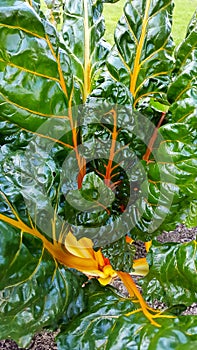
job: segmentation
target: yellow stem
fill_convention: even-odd
[[[146,6],[144,18],[142,24],[142,29],[139,43],[137,48],[136,55],[134,63],[133,73],[131,75],[130,86],[130,90],[134,98],[135,98],[136,94],[136,85],[138,76],[140,69],[140,63],[141,53],[143,48],[146,32],[146,30],[148,22],[148,16],[151,0],[147,0],[146,2]]]
[[[144,300],[141,294],[131,276],[127,273],[121,271],[117,271],[118,276],[119,276],[127,289],[131,297],[133,298],[134,294],[136,296],[141,306],[142,310],[144,314],[154,326],[159,327],[161,326],[153,320],[153,315],[148,311],[149,307],[145,301]]]
[[[84,0],[84,46],[85,44],[84,51],[84,91],[83,102],[85,102],[87,98],[87,97],[90,93],[91,87],[90,66],[90,37],[89,33],[88,14],[88,1],[86,0]]]
[[[120,271],[116,271],[118,276],[119,276],[127,289],[132,299],[135,295],[141,307],[142,311],[147,318],[151,323],[152,324],[157,327],[161,327],[161,325],[154,321],[154,319],[159,318],[176,318],[176,316],[168,315],[162,315],[162,312],[164,311],[158,311],[153,309],[146,303],[136,285],[131,276],[127,273]],[[154,314],[150,313],[152,312],[156,314]],[[151,312],[147,311],[150,310]]]
[[[147,253],[148,253],[152,245],[152,239],[151,241],[145,242],[145,248]]]

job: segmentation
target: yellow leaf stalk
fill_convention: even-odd
[[[112,267],[109,260],[103,256],[101,249],[96,252],[93,248],[93,243],[91,239],[84,237],[78,240],[76,238],[71,232],[68,232],[65,238],[62,237],[60,241],[55,240],[55,235],[53,238],[53,242],[48,241],[47,238],[40,233],[37,228],[31,222],[31,228],[23,222],[14,208],[4,195],[5,194],[1,194],[9,205],[16,219],[5,216],[7,215],[0,214],[0,220],[7,223],[20,230],[21,232],[30,234],[42,240],[44,247],[52,256],[56,260],[69,268],[73,268],[87,275],[89,278],[96,277],[102,285],[108,285],[115,276],[119,276],[129,293],[131,298],[137,298],[136,302],[138,302],[141,307],[138,311],[142,311],[152,324],[159,327],[160,325],[154,321],[155,318],[164,317],[170,318],[173,316],[161,315],[161,312],[151,309],[146,303],[132,278],[130,274],[120,271],[115,271]],[[134,260],[133,266],[134,272],[131,274],[144,276],[148,273],[149,267],[145,258]]]
[[[145,246],[146,252],[149,252],[150,249],[152,244],[152,241],[147,241],[149,242],[145,242]]]
[[[99,281],[102,285],[106,285],[111,282],[112,278],[117,275],[110,264],[109,260],[104,257],[100,248],[98,251],[94,251],[93,246],[93,242],[88,238],[82,238],[78,240],[76,238],[70,231],[67,235],[64,243],[65,247],[65,255],[68,252],[83,259],[87,259],[87,267],[83,268],[79,265],[74,267],[78,270],[92,277],[97,277]],[[65,261],[67,266],[71,267],[68,261]]]

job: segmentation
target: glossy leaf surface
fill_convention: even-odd
[[[192,113],[196,116],[197,104],[197,72],[196,68],[197,64],[197,27],[195,19],[184,41],[180,45],[177,50],[175,54],[176,63],[175,66],[175,76],[174,80],[170,86],[168,90],[167,96],[170,103],[172,104],[169,110],[171,114],[171,120],[174,122],[185,122]]]
[[[4,1],[0,6],[0,30],[1,40],[0,69],[1,83],[0,88],[1,120],[6,120],[18,126],[23,130],[31,131],[36,134],[38,128],[45,122],[55,123],[56,119],[66,131],[70,130],[71,116],[69,121],[67,114],[67,108],[71,100],[72,78],[71,72],[69,66],[69,59],[64,50],[59,48],[59,42],[57,34],[52,26],[40,17],[26,1],[13,1],[12,3]],[[57,122],[53,128],[53,134],[46,129],[39,133],[55,141],[58,127]]]
[[[134,98],[134,106],[142,98],[146,96],[154,95],[158,96],[158,92],[164,93],[169,82],[169,75],[172,68],[173,62],[171,54],[173,49],[173,43],[170,37],[171,31],[172,3],[167,0],[156,2],[151,0],[145,1],[136,0],[134,1],[127,1],[124,10],[124,14],[118,23],[115,33],[115,45],[112,49],[108,57],[107,66],[111,75],[113,76],[115,80],[123,82],[128,87]]]
[[[190,206],[187,217],[186,218],[186,225],[189,227],[196,227],[197,225],[197,201],[194,197],[193,201],[191,198],[191,201]]]
[[[83,291],[80,287],[82,282],[78,276],[62,267],[53,259],[43,247],[41,241],[12,227],[6,223],[0,222],[0,262],[1,272],[0,293],[1,297],[0,308],[0,339],[8,338],[8,335],[22,346],[26,346],[30,341],[35,332],[39,332],[44,327],[57,327],[57,323],[59,319],[65,319],[66,322],[74,315],[78,314],[84,308]]]
[[[160,134],[163,140],[160,143],[158,149],[155,150],[155,158],[156,162],[151,162],[147,165],[147,169],[149,181],[147,212],[148,208],[155,211],[154,218],[156,222],[162,218],[166,212],[165,220],[159,228],[160,232],[163,229],[169,230],[173,229],[175,223],[185,220],[187,214],[188,202],[195,196],[197,183],[196,172],[197,160],[196,155],[197,148],[195,140],[197,136],[196,129],[197,124],[195,115],[194,117],[188,118],[187,123],[181,123],[167,124],[160,128]],[[161,198],[156,209],[155,205],[157,198]],[[170,210],[167,210],[168,204],[166,203],[170,203]],[[184,200],[180,202],[180,197],[184,198]]]
[[[188,36],[193,29],[195,29],[197,25],[197,10],[196,10],[193,16],[192,17],[192,18],[189,24],[187,29],[187,33],[186,36]]]
[[[114,270],[125,271],[123,272],[128,272],[128,273],[132,271],[133,260],[135,253],[136,249],[135,249],[134,245],[127,243],[125,237],[122,237],[122,238],[115,242],[110,245],[106,246],[102,251],[104,255],[104,256],[108,258]]]
[[[88,290],[89,302],[87,310],[81,314],[78,318],[74,320],[70,326],[62,327],[61,332],[57,337],[58,349],[62,350],[66,350],[73,347],[77,350],[82,349],[100,349],[111,350],[122,349],[149,350],[153,349],[162,350],[167,349],[171,350],[176,349],[179,344],[184,345],[192,343],[192,337],[190,334],[190,328],[195,333],[196,325],[196,316],[171,319],[156,319],[163,327],[157,328],[148,323],[139,311],[136,313],[136,305],[129,300],[119,296],[108,289],[92,285]]]
[[[0,310],[0,339],[10,336],[22,346],[26,346],[30,341],[33,335],[44,327],[57,327],[57,323],[60,318],[67,320],[82,310],[84,306],[83,292],[81,288],[84,278],[79,278],[72,272],[59,265],[53,256],[52,250],[50,254],[47,248],[54,237],[53,232],[59,236],[61,219],[53,222],[54,212],[49,208],[57,199],[56,187],[53,183],[54,179],[53,172],[56,166],[47,152],[34,144],[37,151],[34,158],[22,150],[28,141],[21,136],[11,144],[4,144],[0,151],[0,191],[4,191],[0,195],[0,265],[1,269],[0,278],[0,293],[1,297]],[[42,235],[36,227],[43,229]],[[55,244],[51,247],[55,250]]]
[[[164,229],[169,230],[173,229],[177,223],[186,219],[189,202],[195,195],[196,191],[196,158],[197,150],[196,145],[197,131],[197,123],[195,115],[188,116],[184,123],[167,123],[168,114],[164,120],[165,125],[160,127],[159,130],[155,129],[154,124],[151,124],[146,117],[137,113],[132,113],[126,108],[120,106],[117,110],[116,129],[116,142],[115,155],[114,159],[116,163],[120,162],[120,168],[126,169],[126,173],[130,182],[130,195],[135,202],[130,201],[130,208],[127,207],[129,217],[133,219],[131,227],[135,226],[132,230],[132,234],[137,235],[140,239],[145,240],[151,239],[151,235],[157,234]],[[121,101],[122,95],[118,93],[118,86],[108,96],[108,90],[109,85],[105,82],[90,95],[89,101],[91,109],[91,119],[88,114],[84,119],[84,124],[88,124],[83,133],[83,140],[88,146],[88,150],[93,149],[91,154],[96,154],[96,157],[109,159],[110,147],[112,147],[113,129],[112,127],[113,123],[112,115],[106,116],[108,110],[113,109],[113,105],[107,105],[107,101]],[[98,160],[91,169],[97,169],[104,179],[106,178],[106,169],[107,163]],[[156,131],[156,139],[153,146],[152,153],[146,158],[146,154],[151,138]],[[128,166],[122,161],[129,156],[133,161],[132,166]],[[120,180],[119,176],[113,178],[113,172],[110,178],[112,182]],[[121,189],[120,185],[123,181],[121,177],[121,182],[116,185],[116,190]],[[94,113],[94,106],[99,106],[99,103],[101,107]],[[120,215],[120,206],[116,210],[116,215]],[[138,158],[133,157],[132,150],[135,150],[135,154]],[[129,198],[129,194],[125,192],[124,198]],[[128,203],[125,201],[123,211]],[[120,169],[115,167],[116,174]],[[121,190],[122,198],[124,193],[122,188]],[[180,201],[180,197],[184,198],[184,201]],[[102,106],[105,98],[105,107]],[[120,157],[117,156],[120,149]],[[127,177],[120,172],[121,176]],[[127,102],[126,97],[125,93],[125,102]]]
[[[149,274],[145,278],[143,282],[143,289],[148,300],[152,301],[159,296],[159,300],[165,302],[169,306],[179,304],[191,305],[192,303],[196,301],[197,279],[196,272],[197,264],[196,241],[182,244],[167,243],[162,245],[158,243],[152,246],[148,259],[150,270]]]
[[[123,18],[119,21],[115,35],[116,44],[109,54],[107,64],[109,72],[105,71],[105,61],[108,48],[103,42],[104,26],[102,15],[102,0],[65,0],[63,30],[60,35],[39,10],[40,1],[4,0],[0,6],[0,206],[0,337],[10,336],[24,346],[30,341],[32,334],[44,327],[61,328],[58,343],[60,349],[134,349],[147,350],[175,349],[179,346],[192,347],[196,341],[196,317],[164,318],[160,314],[156,320],[162,327],[156,327],[152,317],[146,318],[142,295],[137,294],[140,304],[116,295],[110,288],[99,287],[95,281],[81,286],[87,278],[63,267],[58,262],[88,274],[108,281],[114,273],[108,258],[119,276],[128,276],[124,271],[131,271],[134,251],[129,249],[125,241],[125,234],[145,241],[152,238],[164,229],[173,229],[178,222],[185,221],[191,225],[195,224],[197,183],[196,58],[196,13],[190,23],[186,38],[175,52],[175,63],[173,59],[173,43],[170,36],[171,29],[172,1],[139,0],[127,1]],[[160,299],[172,306],[167,312],[178,316],[185,306],[196,300],[196,242],[179,245],[154,245],[149,255],[150,271],[143,283],[146,298]],[[93,251],[91,241],[84,254],[79,248],[80,242],[71,236],[71,245],[65,240],[70,229],[78,239],[85,236],[91,238],[97,248],[102,247],[106,256],[102,256],[101,250]],[[132,290],[132,279],[125,278],[128,290]],[[112,272],[106,276],[103,271],[106,266]]]
[[[95,86],[96,80],[102,71],[102,67],[105,62],[106,54],[108,53],[109,47],[102,39],[104,32],[104,21],[102,15],[103,6],[101,0],[88,0],[74,1],[66,0],[64,4],[64,23],[62,31],[64,42],[70,56],[71,62],[71,68],[76,80],[79,85],[82,97],[82,101],[85,102],[88,96]]]

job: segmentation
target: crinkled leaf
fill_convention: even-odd
[[[68,55],[64,50],[59,48],[59,41],[58,36],[54,28],[49,23],[42,19],[26,1],[12,1],[12,5],[8,0],[0,4],[0,19],[1,23],[0,32],[0,74],[1,78],[0,91],[0,100],[1,120],[6,120],[20,127],[21,129],[44,135],[55,142],[55,141],[63,136],[58,133],[61,123],[65,133],[70,131],[70,124],[72,117],[68,118],[67,108],[70,103],[73,84]],[[36,130],[45,122],[51,122],[50,126],[41,131]]]
[[[81,190],[74,190],[68,193],[66,197],[67,201],[75,206],[78,210],[93,210],[100,211],[104,208],[106,208],[111,205],[114,200],[114,194],[111,189],[104,184],[104,182],[94,173],[92,172],[85,175],[83,181]]]
[[[197,265],[197,258],[196,241],[182,244],[167,243],[165,244],[154,243],[148,256],[148,260],[150,271],[143,281],[143,293],[149,301],[153,302],[159,296],[159,300],[164,302],[168,305],[184,304],[188,306],[195,302],[197,297],[197,277],[196,273]]]
[[[177,50],[175,56],[176,60],[175,69],[175,76],[174,80],[170,86],[168,90],[167,96],[170,103],[172,104],[169,110],[170,114],[170,117],[173,122],[184,122],[188,116],[192,114],[196,115],[197,103],[197,43],[197,24],[195,21],[193,28],[188,34],[184,41],[180,45]]]
[[[1,134],[0,143],[2,147],[5,144],[10,144],[10,145],[13,149],[17,149],[21,147],[25,147],[28,143],[32,137],[32,135],[31,134],[24,131],[21,131],[16,125],[11,123],[7,121],[0,121],[0,136]]]
[[[94,87],[95,81],[98,77],[105,61],[104,61],[109,48],[102,38],[104,34],[104,21],[102,15],[103,5],[101,0],[91,1],[93,0],[80,0],[82,1],[74,0],[75,1],[66,0],[64,4],[64,23],[62,31],[64,42],[70,55],[72,71],[78,84],[79,84],[83,102],[85,102],[88,96]]]
[[[88,100],[89,106],[84,106],[85,114],[81,115],[82,108],[74,111],[69,107],[80,102],[94,86],[107,51],[101,40],[103,34],[102,5],[100,1],[66,1],[64,36],[68,49],[59,41],[57,32],[43,17],[40,12],[36,13],[38,1],[24,1],[6,0],[0,4],[1,34],[1,93],[0,97],[2,144],[0,158],[1,189],[7,197],[2,194],[0,203],[1,217],[6,214],[7,222],[18,223],[16,213],[24,223],[20,231],[5,223],[0,223],[2,243],[0,247],[2,268],[1,286],[3,293],[1,300],[3,313],[0,329],[2,338],[9,334],[23,345],[27,344],[32,333],[46,326],[51,327],[72,318],[72,322],[60,336],[59,344],[64,350],[79,347],[92,349],[101,347],[106,348],[160,349],[166,348],[173,349],[180,343],[187,344],[195,338],[196,327],[195,318],[184,317],[182,322],[178,320],[159,320],[163,326],[162,330],[152,327],[142,313],[127,314],[139,307],[128,300],[118,297],[108,290],[97,287],[87,287],[86,295],[89,299],[88,312],[82,312],[79,318],[73,317],[83,310],[84,300],[79,281],[63,268],[58,266],[44,249],[42,243],[24,232],[36,230],[37,238],[41,233],[36,229],[42,227],[42,239],[47,247],[54,243],[61,232],[64,240],[63,218],[55,219],[59,212],[72,226],[76,235],[90,235],[100,245],[115,241],[136,225],[134,232],[143,239],[152,238],[154,230],[171,227],[187,215],[189,202],[196,192],[196,117],[195,113],[196,89],[195,71],[196,51],[190,48],[195,36],[193,23],[185,41],[177,53],[177,71],[181,67],[169,90],[169,102],[182,101],[183,113],[188,112],[182,123],[167,124],[161,128],[149,161],[142,160],[154,129],[148,126],[146,120],[123,109],[116,116],[117,104],[132,105],[132,93],[135,98],[135,105],[143,96],[165,92],[172,66],[172,42],[170,38],[172,5],[166,1],[128,1],[125,10],[125,17],[119,23],[116,34],[117,49],[112,49],[113,66],[109,64],[112,75],[121,79],[118,83],[109,78],[94,90]],[[186,248],[173,250],[181,275],[180,280],[174,279],[180,292],[178,304],[189,304],[195,297],[196,284],[194,253],[194,247],[191,242]],[[80,192],[91,202],[97,194],[97,187],[105,190],[106,196],[116,195],[110,213],[104,207],[102,213],[83,212],[66,206],[63,194],[70,190],[76,191],[76,203]],[[94,180],[83,191],[76,190],[78,170],[85,163],[73,152],[77,168],[71,155],[67,177],[60,178],[60,169],[68,153],[59,147],[76,148],[80,140],[84,144],[81,149],[88,160],[86,180]],[[30,137],[26,130],[40,134],[27,146]],[[188,292],[184,290],[183,278],[191,278]],[[82,135],[76,127],[79,119],[83,126]],[[189,95],[191,110],[183,106]],[[181,91],[187,82],[190,86],[186,92]],[[177,268],[170,259],[171,272]],[[158,248],[160,255],[165,256],[170,252],[162,251]],[[28,215],[21,193],[29,207]],[[186,61],[183,53],[184,47],[188,54]],[[72,29],[77,31],[77,37],[73,38]],[[114,251],[111,258],[116,265]],[[71,68],[75,76],[75,85],[72,77]],[[24,231],[25,224],[29,225],[29,230]],[[182,307],[176,304],[176,313]],[[82,94],[79,98],[77,83]],[[99,101],[108,109],[103,110]],[[174,87],[181,92],[177,96]],[[174,104],[170,112],[174,115]],[[87,230],[93,227],[93,234]],[[167,270],[164,260],[162,267]],[[117,147],[112,147],[114,139]],[[85,37],[85,46],[81,43]],[[160,281],[156,293],[160,290]],[[59,191],[61,195],[60,202],[58,196]],[[125,44],[125,36],[129,39]]]
[[[88,234],[87,230],[80,230],[85,227],[98,228],[94,236],[90,232],[90,237],[104,237],[107,231],[111,241],[115,241],[137,224],[137,232],[146,239],[146,233],[152,233],[158,225],[152,225],[152,217],[159,225],[169,210],[169,204],[172,197],[176,200],[168,219],[171,225],[180,220],[178,208],[180,202],[174,191],[178,191],[178,184],[174,185],[180,169],[175,167],[171,177],[171,159],[165,159],[165,165],[163,161],[163,155],[161,151],[156,152],[160,158],[154,155],[160,161],[159,167],[155,164],[148,164],[144,169],[137,157],[141,160],[145,152],[148,142],[153,131],[147,125],[146,121],[137,116],[127,113],[126,118],[124,113],[118,118],[116,132],[112,133],[114,121],[112,117],[100,114],[95,118],[90,108],[89,115],[85,114],[81,122],[85,125],[82,134],[82,141],[85,145],[83,150],[88,160],[96,155],[96,160],[87,166],[87,172],[97,171],[108,186],[115,186],[117,201],[114,202],[111,215],[104,209],[101,216],[97,213],[90,218],[89,213],[81,213],[65,208],[65,216],[69,223],[77,225],[76,232],[78,236]],[[31,127],[35,131],[45,121],[43,128],[40,132],[41,136],[46,133],[55,142],[65,132],[70,131],[71,125],[75,124],[78,116],[69,115],[69,118],[58,118],[57,114],[54,118],[49,118],[50,122],[46,124],[46,118],[40,118],[39,114],[33,117],[31,122],[21,117],[18,110],[17,115],[7,108],[7,104],[3,103],[1,107],[3,111],[3,119],[8,119],[18,125]],[[100,109],[99,100],[104,103],[104,98],[115,103],[131,103],[132,99],[128,88],[121,83],[110,85],[112,81],[108,80],[92,93],[89,99],[89,106],[92,107],[95,101]],[[40,19],[28,4],[18,3],[15,10],[22,6],[20,19],[23,23],[26,19],[24,13],[29,12],[42,27],[43,33],[38,48],[43,39],[46,45],[46,29],[54,48],[57,51],[57,36],[50,26],[46,27],[46,22]],[[195,158],[193,161],[193,153],[195,153],[195,144],[190,151],[192,166],[188,180],[189,188],[196,188],[190,182],[194,177]],[[113,162],[110,166],[109,156],[112,149],[112,137],[116,133],[116,155],[113,150],[112,158]],[[177,132],[176,127],[171,135],[170,148],[176,146]],[[67,188],[72,185],[68,190],[72,189],[76,178],[71,171],[69,183],[66,184]],[[54,59],[53,64],[53,72],[59,76],[60,71],[56,67],[61,68]],[[76,130],[72,128],[72,139],[76,147],[77,139]],[[192,122],[195,128],[195,121],[190,120],[186,130],[191,129]],[[68,147],[72,142],[70,137],[67,141],[64,146]],[[60,85],[57,81],[57,86],[61,86],[60,90],[64,92],[61,78]],[[152,13],[156,10],[151,2],[150,7]],[[110,167],[117,171],[109,175]],[[144,181],[146,172],[148,172],[148,181]],[[25,27],[29,28],[29,22],[25,21]],[[28,194],[36,198],[32,190]],[[14,89],[17,98],[19,89]],[[46,104],[38,103],[45,109]],[[181,144],[177,152],[182,152]],[[16,59],[18,55],[13,55],[12,60]],[[9,9],[11,18],[13,9]],[[167,16],[165,9],[162,15]],[[52,53],[45,58],[47,61]],[[174,212],[177,212],[173,222]],[[92,125],[97,122],[100,126]],[[166,132],[164,139],[169,136]],[[130,204],[126,213],[125,208]],[[181,183],[185,181],[179,177]],[[126,221],[124,214],[128,215]],[[121,164],[123,159],[126,164]],[[3,10],[1,15],[5,17]],[[74,9],[77,4],[73,3]],[[119,169],[114,167],[120,165]],[[132,153],[135,148],[135,154]],[[129,189],[129,180],[131,183]],[[49,27],[51,31],[49,35]],[[108,170],[106,174],[106,166]],[[137,209],[135,205],[137,201]],[[98,17],[100,18],[100,11]]]
[[[192,326],[194,331],[197,325],[197,321],[195,316],[191,317],[186,317],[171,319],[156,319],[162,325],[160,329],[150,324],[140,312],[132,313],[136,308],[136,304],[133,304],[131,300],[119,296],[109,289],[96,286],[87,289],[89,301],[87,309],[68,326],[62,328],[60,333],[57,337],[58,349],[63,350],[74,348],[77,350],[84,349],[90,350],[95,349],[115,350],[120,349],[147,350],[155,349],[162,350],[167,349],[172,350],[177,348],[181,344],[192,344],[193,339],[190,334],[191,318],[193,322]]]
[[[57,172],[54,162],[47,152],[34,143],[37,152],[32,148],[31,156],[21,150],[13,151],[11,145],[4,145],[1,149],[0,160],[0,188],[2,192],[0,198],[0,220],[1,241],[0,248],[1,275],[0,290],[1,297],[0,316],[1,320],[0,333],[1,339],[10,336],[23,346],[27,345],[33,335],[44,327],[55,328],[59,319],[67,321],[83,309],[84,305],[83,292],[81,286],[84,280],[57,264],[53,257],[53,252],[49,253],[47,248],[51,241],[57,239],[62,229],[62,220],[54,218],[55,212],[52,205],[57,208],[57,198],[56,187],[54,183],[53,170]],[[36,226],[42,229],[43,234],[37,230]],[[41,240],[34,237],[34,235],[43,239]],[[18,214],[20,219],[16,221]],[[45,242],[45,247],[42,242]]]
[[[189,227],[196,227],[197,225],[197,199],[192,199],[194,200],[191,200],[190,206],[187,217],[186,218],[186,222],[185,222],[188,228]]]
[[[0,308],[0,338],[3,339],[10,337],[19,343],[20,346],[27,346],[33,335],[44,327],[57,327],[58,320],[63,319],[67,322],[72,317],[82,311],[84,307],[83,289],[81,287],[82,281],[77,275],[63,267],[59,266],[43,247],[41,241],[12,227],[6,223],[0,222],[0,269],[1,273],[0,292],[1,297]]]
[[[179,46],[175,52],[175,60],[176,58],[175,64],[175,68],[176,74],[179,74],[184,71],[188,64],[189,64],[193,61],[195,62],[197,58],[197,51],[196,47],[197,41],[197,24],[195,24],[193,30],[190,31],[187,36]],[[196,79],[195,72],[194,74],[194,78]],[[170,91],[169,94],[170,96]]]
[[[197,147],[196,143],[197,135],[197,123],[196,116],[190,116],[185,123],[166,124],[159,129],[161,135],[156,139],[161,141],[158,147],[154,149],[149,162],[145,165],[148,178],[148,182],[144,185],[147,186],[147,195],[142,207],[144,211],[142,212],[141,221],[133,231],[140,234],[139,229],[143,232],[153,232],[156,228],[158,233],[164,230],[172,230],[177,223],[185,221],[188,214],[188,209],[191,201],[196,194],[197,186],[196,165],[197,167]],[[141,239],[143,240],[143,235],[141,232]]]
[[[186,119],[185,123],[181,123],[167,124],[160,129],[161,134],[165,140],[160,146],[159,152],[162,153],[163,151],[163,165],[165,170],[169,177],[166,179],[174,177],[178,186],[183,189],[183,193],[190,195],[195,195],[197,182],[196,173],[197,158],[196,156],[197,146],[196,142],[197,136],[197,122],[196,117],[193,115]],[[165,164],[165,157],[164,152],[172,157],[173,164]]]
[[[178,222],[188,221],[191,213],[193,223],[195,222],[192,206],[189,214],[188,211],[190,204],[196,197],[197,179],[196,175],[197,157],[196,159],[197,149],[196,141],[197,139],[197,122],[196,118],[197,98],[197,76],[196,71],[197,53],[196,49],[197,39],[197,32],[196,23],[194,20],[193,25],[186,38],[180,45],[175,55],[176,61],[174,73],[175,75],[174,80],[170,86],[168,92],[168,99],[172,104],[167,115],[168,118],[172,124],[167,124],[160,128],[160,132],[166,141],[160,146],[160,152],[166,153],[172,157],[172,163],[168,165],[165,161],[165,156],[163,156],[163,168],[168,178],[173,177],[177,186],[177,196],[175,194],[170,212],[174,212],[174,217],[170,216],[173,222],[176,217]],[[178,201],[178,197],[183,199]]]
[[[128,273],[132,271],[133,259],[136,251],[135,246],[128,243],[126,241],[125,237],[122,237],[121,239],[109,245],[108,245],[103,249],[102,250],[103,255],[108,258],[114,270],[124,271]]]
[[[21,149],[13,150],[11,145],[5,145],[0,148],[0,190],[3,194],[0,194],[0,213],[8,217],[15,219],[16,216],[11,209],[11,204],[16,210],[21,220],[29,226],[34,225],[48,241],[64,240],[69,230],[68,221],[68,217],[65,213],[65,198],[62,193],[63,179],[61,177],[61,170],[58,161],[53,156],[60,151],[53,148],[52,156],[49,149],[44,148],[46,145],[42,143],[40,138],[36,138],[29,143],[25,150]]]
[[[87,100],[87,104],[90,109],[95,107],[96,106],[102,107],[108,105],[114,106],[112,105],[127,106],[131,108],[131,107],[133,103],[133,98],[130,91],[123,83],[115,81],[110,77],[105,77],[104,82],[103,82],[95,88],[89,96]]]
[[[87,148],[87,159],[96,158],[101,159],[93,161],[91,170],[96,170],[106,180],[106,169],[109,163],[109,156],[112,145],[112,139],[116,141],[114,162],[116,177],[111,173],[110,180],[113,184],[117,180],[116,191],[116,200],[120,193],[120,202],[114,201],[119,205],[114,208],[114,218],[120,217],[120,223],[122,218],[122,211],[124,212],[124,225],[128,225],[128,231],[132,228],[132,234],[143,240],[151,239],[151,235],[159,234],[164,229],[171,230],[179,222],[185,220],[190,200],[196,194],[196,160],[197,150],[196,146],[197,130],[196,116],[189,116],[186,123],[168,123],[160,128],[150,157],[143,160],[151,138],[155,131],[154,124],[150,123],[146,117],[137,113],[133,113],[126,107],[115,108],[107,101],[118,100],[118,95],[112,84],[112,92],[111,97],[106,94],[105,105],[102,105],[104,94],[108,90],[105,82],[97,90],[98,95],[93,92],[89,98],[90,108],[89,114],[85,114],[83,124],[87,125],[83,130],[83,141]],[[111,112],[114,108],[117,113],[116,137],[113,138],[113,119]],[[95,106],[99,105],[99,91],[103,92],[101,96],[100,108]],[[119,232],[125,232],[119,224]],[[128,190],[128,180],[130,184],[130,196]],[[132,154],[133,149],[137,158]],[[125,219],[128,213],[129,220]],[[120,237],[116,236],[115,241]],[[180,197],[185,199],[180,201]],[[126,200],[130,199],[129,204]]]
[[[169,82],[169,76],[173,63],[172,55],[173,43],[170,36],[171,28],[172,10],[173,6],[171,1],[165,0],[156,2],[151,0],[136,0],[134,1],[127,1],[124,10],[124,14],[117,26],[115,33],[115,45],[112,49],[108,57],[107,66],[114,79],[123,83],[129,88],[134,98],[134,105],[143,97],[149,95],[158,95],[158,92],[164,92]]]
[[[77,224],[73,230],[77,235],[81,236],[84,234],[92,239],[97,238],[102,246],[118,240],[122,236],[123,236],[138,222],[139,218],[136,214],[146,191],[146,187],[142,190],[142,185],[146,177],[143,166],[137,156],[142,157],[146,150],[145,142],[149,140],[149,136],[155,126],[149,124],[144,129],[144,117],[140,115],[132,113],[130,107],[116,106],[110,104],[107,99],[103,106],[104,91],[100,103],[98,96],[93,92],[86,106],[88,108],[84,112],[82,123],[83,123],[82,135],[83,145],[83,154],[89,162],[87,164],[87,172],[96,172],[102,181],[114,192],[115,198],[111,207],[107,211],[103,211],[103,215],[99,214],[91,219],[89,213],[73,213],[76,218],[73,223]],[[118,89],[114,89],[114,102],[118,95]],[[74,171],[70,176],[75,179]],[[81,234],[75,231],[80,230],[81,225]],[[98,102],[95,105],[94,100]],[[132,151],[135,146],[135,152]],[[88,231],[88,225],[91,230]],[[107,87],[103,84],[103,88]],[[109,101],[111,100],[109,94]],[[94,228],[94,231],[90,228]]]

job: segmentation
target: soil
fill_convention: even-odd
[[[157,240],[162,243],[169,242],[185,243],[196,239],[197,233],[197,227],[190,229],[186,228],[183,224],[179,224],[174,231],[166,232],[164,231],[161,235],[157,237]],[[135,259],[146,256],[146,251],[144,246],[144,242],[138,241],[134,243],[137,247]],[[123,295],[128,296],[128,292],[127,290],[119,278],[117,278],[113,281],[112,285],[120,291]],[[183,315],[197,315],[197,303],[194,303],[186,309],[182,314]],[[152,306],[151,304],[150,306],[156,309],[162,309],[166,308],[166,305],[158,300],[155,300]],[[133,277],[134,280],[137,284],[138,277],[134,276]]]
[[[0,350],[57,350],[57,346],[55,343],[54,338],[55,334],[48,332],[44,332],[36,334],[33,339],[29,347],[30,348],[19,348],[15,342],[11,340],[0,340]],[[197,228],[188,229],[183,225],[178,225],[174,231],[165,232],[156,239],[161,242],[178,242],[182,243],[191,241],[196,239],[197,233]],[[117,277],[113,282],[113,286],[117,288],[122,295],[128,295],[127,291],[121,281]],[[135,243],[137,247],[137,253],[135,258],[144,257],[146,253],[143,242],[139,241]],[[192,305],[185,310],[183,314],[192,315],[197,315],[197,303],[193,303]],[[161,309],[165,307],[165,305],[157,300],[155,300],[153,307]],[[137,282],[137,277],[135,277],[135,281]]]
[[[50,332],[43,332],[36,334],[32,340],[31,344],[29,348],[26,348],[26,350],[57,350],[57,346],[54,340],[54,334]],[[5,350],[25,350],[25,348],[19,348],[15,341],[9,340],[1,340],[0,343],[0,349]]]

